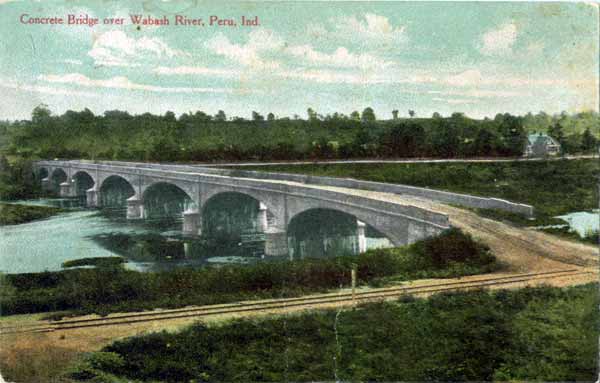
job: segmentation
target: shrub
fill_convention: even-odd
[[[460,229],[454,228],[450,228],[438,236],[426,239],[415,245],[417,252],[428,258],[432,263],[434,267],[442,268],[447,266],[452,262],[485,263],[490,257],[489,247],[473,240],[470,234],[463,233]]]

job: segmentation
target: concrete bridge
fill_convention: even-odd
[[[135,220],[147,218],[149,210],[144,207],[156,185],[164,185],[178,190],[184,195],[186,203],[181,213],[183,217],[183,233],[187,235],[199,235],[202,231],[202,216],[211,200],[224,193],[239,193],[258,201],[257,226],[259,232],[266,233],[265,255],[287,255],[287,230],[291,222],[301,214],[312,209],[327,209],[340,211],[352,215],[357,221],[358,251],[366,250],[365,225],[370,226],[385,236],[396,246],[406,245],[436,234],[450,227],[448,216],[421,208],[329,190],[319,185],[308,185],[286,180],[260,179],[231,175],[214,174],[215,170],[194,166],[150,164],[118,162],[56,161],[39,161],[34,164],[34,171],[45,189],[54,191],[65,197],[85,197],[87,206],[93,208],[102,207],[103,193],[107,193],[118,181],[125,185],[128,191],[126,202],[128,219]]]

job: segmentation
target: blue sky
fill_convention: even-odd
[[[280,116],[306,115],[308,106],[323,114],[337,112],[348,113],[371,105],[379,118],[390,118],[393,108],[405,116],[411,108],[420,116],[429,116],[435,111],[447,116],[456,110],[476,118],[507,112],[518,114],[542,111],[553,113],[598,110],[598,5],[577,3],[313,2],[242,2],[180,1],[51,1],[45,2],[0,0],[0,119],[27,119],[35,106],[45,102],[55,114],[87,107],[96,113],[117,109],[133,113],[173,111],[177,114],[199,110],[214,114],[221,108],[230,116],[250,117],[252,111]],[[31,17],[86,15],[100,19],[97,26],[32,25],[19,22],[24,13]],[[139,31],[130,21],[129,14],[170,18],[170,26],[142,26]],[[175,15],[204,20],[205,26],[173,26]],[[211,15],[236,20],[236,27],[207,25]],[[239,26],[241,15],[259,18],[260,27]],[[123,26],[102,24],[105,18],[125,18]]]

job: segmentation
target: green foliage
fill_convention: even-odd
[[[41,193],[40,183],[35,181],[33,173],[32,162],[24,157],[15,157],[9,162],[4,155],[0,154],[0,200],[11,200],[33,198],[38,197]]]
[[[424,240],[415,245],[418,254],[429,257],[434,266],[439,268],[446,267],[450,262],[461,263],[469,261],[475,263],[488,264],[493,257],[488,247],[473,240],[469,234],[465,234],[457,228],[451,228],[438,236]]]
[[[103,372],[106,371],[123,368],[125,363],[121,355],[111,352],[94,352],[85,354],[84,356],[73,365],[65,371],[64,375],[70,379],[83,381],[108,383],[122,381],[113,375]]]
[[[327,381],[478,381],[504,380],[591,381],[595,378],[598,354],[599,319],[597,283],[565,289],[543,287],[491,292],[483,291],[437,294],[428,299],[404,299],[398,303],[364,304],[356,309],[339,313],[333,310],[258,319],[238,319],[219,326],[194,325],[178,333],[154,333],[115,342],[103,350],[122,357],[123,364],[109,363],[102,371],[127,379],[170,381]]]
[[[254,299],[296,296],[312,292],[318,292],[350,285],[351,268],[356,265],[359,284],[382,283],[387,278],[394,281],[411,279],[459,276],[491,271],[497,266],[494,257],[489,254],[486,247],[475,243],[471,237],[452,229],[438,240],[419,243],[403,248],[381,249],[371,250],[359,255],[327,258],[264,262],[248,265],[231,265],[198,269],[178,269],[153,273],[143,273],[124,269],[118,265],[108,265],[93,269],[73,269],[56,272],[6,275],[6,280],[15,290],[2,301],[2,315],[39,312],[73,310],[79,313],[92,313],[105,314],[110,312],[139,310],[159,307],[172,308],[195,304],[202,305]],[[465,254],[444,250],[456,248],[456,243],[474,251]],[[90,259],[82,262],[89,265]]]
[[[63,210],[62,209],[53,207],[10,204],[0,203],[0,226],[5,225],[12,225],[19,224],[41,219],[44,219],[59,213]]]

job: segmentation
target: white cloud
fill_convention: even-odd
[[[0,87],[35,93],[40,93],[44,94],[57,95],[71,96],[82,97],[95,97],[99,96],[95,93],[61,88],[52,87],[36,85],[25,84],[21,84],[10,80],[6,80],[0,81]]]
[[[264,73],[264,69],[272,71],[278,69],[285,70],[283,63],[277,60],[283,57],[292,58],[292,63],[312,67],[328,67],[370,69],[382,69],[393,65],[391,61],[386,61],[372,54],[366,53],[352,53],[345,47],[340,46],[331,53],[327,53],[317,50],[310,44],[287,46],[282,38],[273,31],[266,29],[258,29],[250,32],[246,43],[234,43],[227,37],[221,33],[204,42],[204,46],[210,51],[250,70],[256,69]],[[196,69],[192,70],[183,68],[178,71],[187,74],[211,74],[207,69]],[[163,72],[173,72],[163,70]]]
[[[409,75],[398,73],[384,73],[368,71],[345,70],[315,69],[306,70],[302,68],[297,69],[283,70],[273,72],[274,76],[291,79],[297,79],[322,83],[335,83],[359,85],[392,84],[421,84],[434,82],[436,79],[425,74],[415,74]]]
[[[238,77],[240,76],[242,72],[236,69],[217,68],[213,68],[193,66],[187,66],[167,67],[161,66],[153,69],[153,72],[162,75],[201,75],[223,77],[227,78]]]
[[[474,104],[475,102],[476,101],[467,99],[447,98],[439,98],[435,97],[431,99],[434,101],[443,102],[452,105],[470,104]]]
[[[371,13],[365,13],[362,19],[355,16],[341,16],[330,20],[332,25],[334,25],[334,35],[338,38],[349,38],[371,44],[378,45],[384,44],[384,45],[404,43],[407,39],[404,26],[394,27],[387,17]]]
[[[274,32],[266,29],[256,29],[249,33],[248,43],[244,44],[240,44],[232,43],[226,36],[221,33],[217,34],[209,40],[205,41],[204,46],[215,54],[225,57],[231,61],[241,63],[242,65],[256,69],[262,69],[277,68],[280,64],[276,61],[263,58],[261,54],[272,51],[279,50],[284,46],[283,40]]]
[[[166,87],[136,83],[131,81],[127,77],[121,76],[113,77],[109,79],[91,79],[82,74],[75,73],[63,75],[40,75],[38,79],[46,82],[55,83],[61,83],[96,88],[122,89],[129,90],[135,90],[155,92],[176,93],[232,93],[232,89],[222,88],[208,88],[186,87]]]
[[[493,98],[497,97],[506,98],[524,96],[530,95],[530,92],[505,91],[506,90],[490,90],[472,89],[467,90],[431,90],[426,93],[431,94],[449,96],[459,96],[477,98]]]
[[[392,64],[391,62],[382,60],[377,57],[367,53],[354,54],[350,52],[344,47],[338,47],[333,53],[328,54],[316,51],[310,44],[294,46],[285,49],[284,52],[297,58],[301,58],[307,63],[311,65],[322,66],[344,67],[371,68],[383,68]]]
[[[517,36],[517,26],[511,22],[502,25],[499,28],[490,30],[482,36],[479,47],[480,52],[486,55],[500,55],[512,53],[512,47],[516,40]]]
[[[472,86],[476,87],[483,86],[500,86],[498,85],[513,87],[549,86],[563,86],[567,84],[567,80],[556,78],[543,78],[521,77],[517,77],[509,75],[493,74],[495,75],[485,75],[478,69],[470,69],[457,74],[447,76],[442,82],[448,85],[462,87]]]
[[[141,65],[137,61],[144,58],[171,58],[177,56],[183,56],[188,55],[181,51],[170,48],[164,41],[157,37],[142,37],[137,39],[128,36],[122,31],[118,30],[114,30],[103,33],[96,38],[88,55],[94,59],[96,65],[115,66],[137,66]]]

